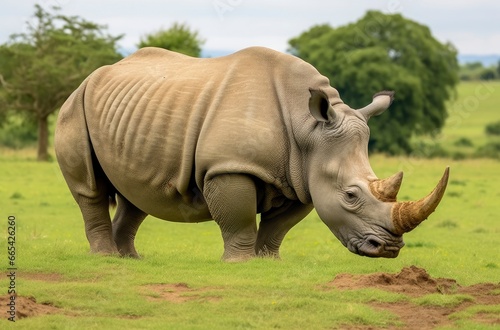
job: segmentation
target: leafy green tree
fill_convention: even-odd
[[[377,11],[369,11],[359,21],[337,28],[326,25],[316,26],[289,41],[289,51],[315,66],[321,73],[330,78],[332,86],[338,89],[344,101],[354,108],[361,107],[371,101],[371,95],[380,90],[396,90],[396,97],[391,109],[379,117],[371,119],[370,126],[372,132],[369,145],[370,150],[395,154],[412,152],[410,140],[413,134],[437,134],[444,124],[447,114],[445,104],[455,93],[455,87],[458,82],[458,73],[457,50],[450,44],[442,44],[433,37],[428,27],[405,18],[399,14],[387,15]]]
[[[38,160],[42,161],[50,159],[48,151],[49,140],[48,119],[62,104],[67,98],[91,72],[102,65],[110,64],[122,58],[117,51],[116,43],[122,36],[112,37],[104,32],[104,27],[75,16],[68,17],[60,14],[58,7],[53,7],[50,12],[45,10],[39,5],[35,5],[35,13],[33,19],[27,26],[27,32],[10,36],[10,41],[0,47],[0,106],[19,115],[22,114],[38,124]]]
[[[147,35],[141,39],[138,45],[139,48],[148,47],[158,47],[174,51],[195,57],[201,57],[201,47],[206,41],[200,37],[198,31],[192,30],[186,24],[174,23],[168,30],[161,29],[156,32]]]

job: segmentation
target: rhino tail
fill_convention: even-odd
[[[117,204],[116,193],[117,193],[115,188],[112,186],[111,185],[112,189],[112,191],[108,191],[109,204],[112,209],[116,208]]]

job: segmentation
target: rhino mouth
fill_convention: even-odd
[[[400,237],[392,242],[388,242],[374,235],[367,235],[362,239],[358,241],[354,244],[350,245],[349,250],[361,256],[365,256],[375,258],[381,257],[386,258],[396,258],[398,255],[400,250],[404,245],[404,243]]]

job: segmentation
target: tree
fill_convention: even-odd
[[[412,151],[410,139],[414,134],[437,134],[444,124],[447,114],[445,104],[454,94],[455,87],[458,82],[458,73],[457,50],[450,44],[442,44],[435,39],[427,27],[416,22],[406,19],[399,14],[387,15],[377,11],[369,11],[359,21],[337,28],[326,25],[316,26],[289,41],[289,51],[315,66],[321,73],[330,78],[332,84],[340,93],[343,100],[354,108],[361,107],[371,101],[371,95],[380,90],[396,90],[396,98],[390,110],[370,122],[371,132],[369,147],[371,151],[380,151],[394,154]]]
[[[185,24],[174,23],[168,30],[161,29],[151,34],[147,35],[141,39],[138,45],[139,48],[148,47],[158,47],[178,52],[195,57],[200,57],[201,53],[201,47],[206,41],[200,37],[198,31],[192,30]]]
[[[43,161],[49,159],[48,146],[49,137],[48,126],[48,119],[62,104],[66,99],[91,72],[102,65],[110,64],[122,58],[117,51],[116,43],[122,36],[113,37],[104,33],[104,27],[75,16],[70,17],[59,14],[59,8],[53,6],[51,12],[46,11],[39,5],[35,5],[35,13],[31,22],[27,24],[27,33],[12,35],[9,42],[0,47],[0,104],[4,107],[8,104],[9,110],[26,115],[30,119],[37,122],[38,128],[38,160]]]

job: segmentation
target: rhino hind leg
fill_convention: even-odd
[[[224,252],[222,259],[228,262],[238,262],[247,260],[255,257],[255,244],[257,236],[256,216],[257,206],[256,187],[252,178],[246,175],[236,174],[227,174],[217,176],[207,181],[204,188],[204,196],[209,208],[211,215],[220,228],[224,244]]]
[[[89,146],[85,143],[78,143],[78,138],[72,139],[72,135],[59,136],[59,138],[56,142],[58,160],[65,179],[72,194],[80,209],[84,222],[86,236],[89,243],[91,252],[108,255],[119,253],[112,238],[112,228],[109,210],[110,199],[109,199],[110,193],[114,190],[106,177],[102,171],[97,161],[91,154]]]
[[[114,189],[100,167],[94,157],[90,157],[92,160],[88,162],[79,162],[74,166],[68,167],[62,165],[63,173],[70,189],[80,209],[84,222],[86,236],[89,243],[91,252],[107,255],[117,254],[118,251],[112,237],[112,227],[109,210],[110,204],[110,195]]]
[[[121,195],[117,193],[117,198],[118,206],[113,220],[112,227],[113,239],[121,256],[136,258],[140,258],[135,248],[134,242],[137,231],[139,227],[147,215],[147,214],[140,210]]]
[[[93,157],[92,165],[94,173],[95,189],[90,190],[85,194],[80,194],[76,199],[81,211],[84,220],[86,235],[90,245],[90,249],[92,253],[97,253],[107,255],[119,254],[112,237],[112,226],[109,209],[110,207],[110,196],[114,194],[115,190],[104,173],[95,157]]]
[[[260,257],[280,258],[279,253],[279,249],[284,238],[288,231],[310,213],[313,207],[312,205],[307,205],[299,203],[291,202],[278,209],[273,209],[261,215],[261,220],[258,231],[258,235],[255,247],[256,254]]]
[[[83,100],[86,83],[85,81],[68,99],[61,108],[56,127],[54,143],[57,159],[63,175],[71,192],[81,211],[84,221],[86,235],[89,242],[91,252],[103,254],[117,254],[118,250],[112,238],[112,230],[109,209],[109,196],[114,193],[114,189],[102,169],[93,151],[88,132],[83,105]]]

